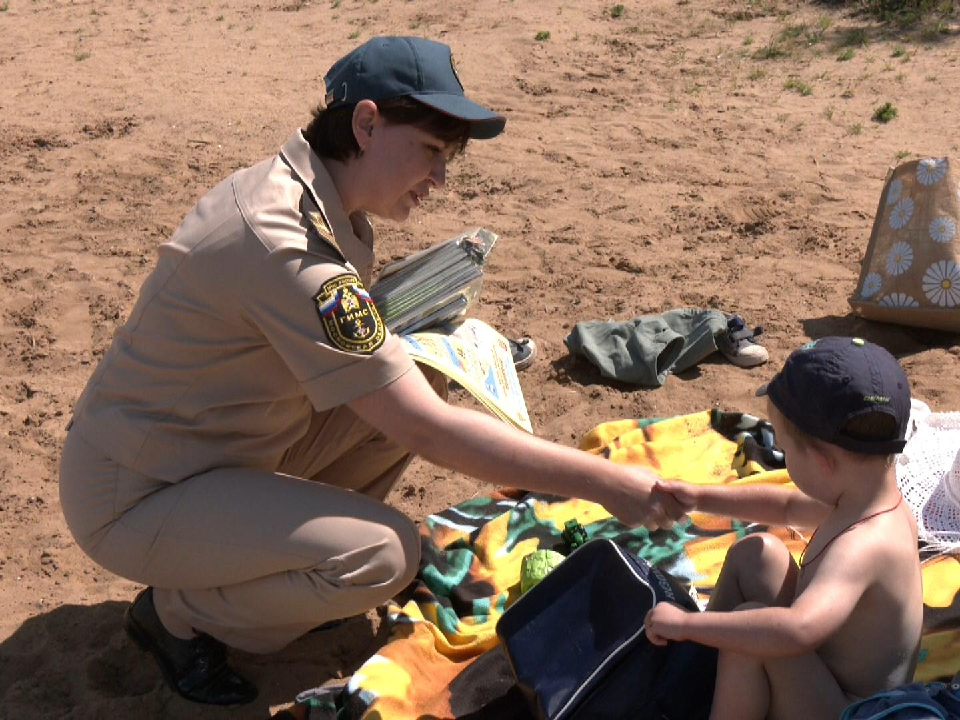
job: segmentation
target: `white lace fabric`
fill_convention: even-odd
[[[960,412],[933,413],[923,401],[913,399],[906,447],[896,460],[897,479],[904,499],[916,518],[919,538],[934,550],[950,553],[960,552]]]

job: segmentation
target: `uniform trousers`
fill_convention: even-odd
[[[381,604],[406,587],[417,573],[420,554],[419,534],[411,519],[381,502],[412,459],[411,455],[343,406],[315,416],[307,433],[286,454],[276,471],[239,468],[218,468],[172,483],[154,479],[123,467],[70,431],[63,447],[60,475],[61,504],[68,526],[82,549],[98,564],[122,577],[154,587],[154,601],[160,619],[171,633],[187,639],[196,631],[206,633],[233,647],[258,654],[275,651],[325,621],[356,615]],[[434,389],[446,398],[446,380],[440,373],[424,372]]]

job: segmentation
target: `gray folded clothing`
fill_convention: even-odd
[[[614,322],[587,321],[578,323],[564,341],[572,354],[584,357],[600,368],[602,376],[647,387],[660,387],[671,372],[679,372],[692,367],[717,350],[715,335],[727,329],[727,318],[720,310],[684,308],[671,310],[659,315],[641,316],[628,321]]]

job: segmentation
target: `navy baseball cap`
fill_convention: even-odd
[[[506,121],[504,117],[481,105],[466,98],[449,47],[445,44],[421,38],[411,37],[388,36],[373,38],[353,50],[334,64],[325,76],[326,94],[326,106],[332,109],[340,106],[355,104],[365,99],[376,101],[404,97],[409,97],[440,112],[468,122],[470,126],[470,137],[474,139],[490,139],[501,133]]]
[[[858,338],[844,337],[826,337],[809,343],[791,353],[783,367],[768,384],[756,390],[758,395],[767,395],[778,410],[797,427],[811,436],[848,450],[865,454],[895,454],[903,451],[911,404],[909,383],[903,370],[895,358],[883,348]],[[896,433],[888,438],[864,439],[845,434],[843,425],[856,416],[875,412],[892,416]]]

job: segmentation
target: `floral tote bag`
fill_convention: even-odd
[[[892,170],[887,175],[856,289],[849,302],[855,313],[868,319],[956,332],[960,332],[960,239],[957,232],[960,219],[960,177],[946,157],[905,162]]]

